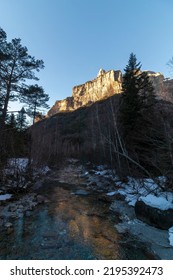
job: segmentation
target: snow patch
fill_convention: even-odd
[[[101,171],[96,171],[95,173],[96,175],[105,176],[107,173],[107,171],[105,170]]]
[[[50,170],[51,169],[47,166],[44,166],[40,171],[41,174],[46,175]]]
[[[12,196],[12,194],[3,194],[5,195],[0,195],[0,201],[2,201],[10,199]]]
[[[102,171],[106,171],[104,170],[108,167],[105,165],[100,165],[96,167],[98,169],[96,170]]]
[[[51,169],[47,166],[44,166],[40,168],[34,168],[33,174],[35,178],[36,177],[42,175],[46,175]]]
[[[28,158],[12,158],[8,160],[7,166],[4,170],[5,175],[13,175],[16,171],[23,172],[26,170],[27,166],[29,161]]]
[[[107,193],[108,196],[113,196],[111,195],[119,194],[123,195],[125,200],[129,205],[134,207],[137,200],[141,200],[149,206],[163,210],[173,209],[173,192],[163,192],[163,189],[165,185],[166,181],[166,177],[162,176],[159,176],[153,179],[149,178],[142,179],[142,178],[137,179],[132,177],[127,177],[128,181],[127,182],[123,182],[116,177],[116,179],[112,180],[115,182],[115,186],[120,188],[118,190]],[[97,167],[98,172],[97,170],[94,174],[99,175],[106,177],[109,173],[110,170],[108,169],[103,165]]]
[[[107,196],[112,196],[118,193],[116,192],[118,191],[113,191],[108,193],[107,192]]]
[[[161,210],[164,210],[173,209],[173,204],[171,203],[165,198],[161,196],[162,197],[157,197],[151,194],[150,194],[145,197],[140,197],[140,199],[139,200],[144,202],[146,204],[152,207],[157,208]]]

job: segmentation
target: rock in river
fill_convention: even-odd
[[[137,218],[143,221],[152,226],[154,226],[161,229],[168,229],[173,226],[173,209],[161,210],[163,209],[156,208],[146,204],[144,201],[137,201],[135,205],[135,211]]]
[[[85,196],[89,195],[89,192],[81,189],[82,190],[78,190],[73,194],[77,195],[80,195]]]

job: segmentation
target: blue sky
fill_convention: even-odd
[[[167,77],[171,75],[167,63],[173,55],[173,0],[62,0],[0,0],[0,26],[6,31],[9,41],[13,38],[22,38],[22,44],[28,48],[30,54],[38,59],[43,59],[46,68],[40,72],[39,76],[40,80],[39,83],[50,96],[50,103],[51,107],[55,101],[72,95],[72,87],[95,78],[100,68],[107,70],[114,69],[123,71],[127,63],[130,53],[134,52],[139,60],[142,64],[142,69],[161,72]]]

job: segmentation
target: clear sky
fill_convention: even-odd
[[[55,101],[71,96],[73,86],[86,82],[95,78],[100,68],[107,70],[123,70],[128,62],[129,55],[132,51],[136,54],[138,61],[141,61],[143,70],[151,70],[161,72],[167,77],[170,76],[169,69],[167,63],[173,55],[173,0],[62,0],[0,0],[0,26],[6,31],[9,41],[13,38],[21,38],[23,45],[27,47],[30,55],[35,56],[36,59],[43,59],[46,68],[39,73],[40,80],[39,83],[50,96],[50,103],[51,107]]]

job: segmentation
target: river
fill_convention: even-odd
[[[144,245],[126,234],[123,235],[118,233],[114,226],[119,220],[115,213],[111,213],[109,209],[109,204],[99,199],[99,195],[95,193],[86,194],[81,192],[76,192],[77,186],[67,184],[63,186],[57,183],[52,185],[45,185],[39,192],[47,197],[47,203],[42,204],[37,207],[28,215],[24,215],[20,218],[15,220],[14,225],[14,231],[9,235],[2,233],[0,237],[0,259],[45,259],[49,260],[53,259],[58,260],[85,260],[94,259],[92,260],[103,259],[111,260],[120,259],[154,259],[154,256],[149,253]]]

